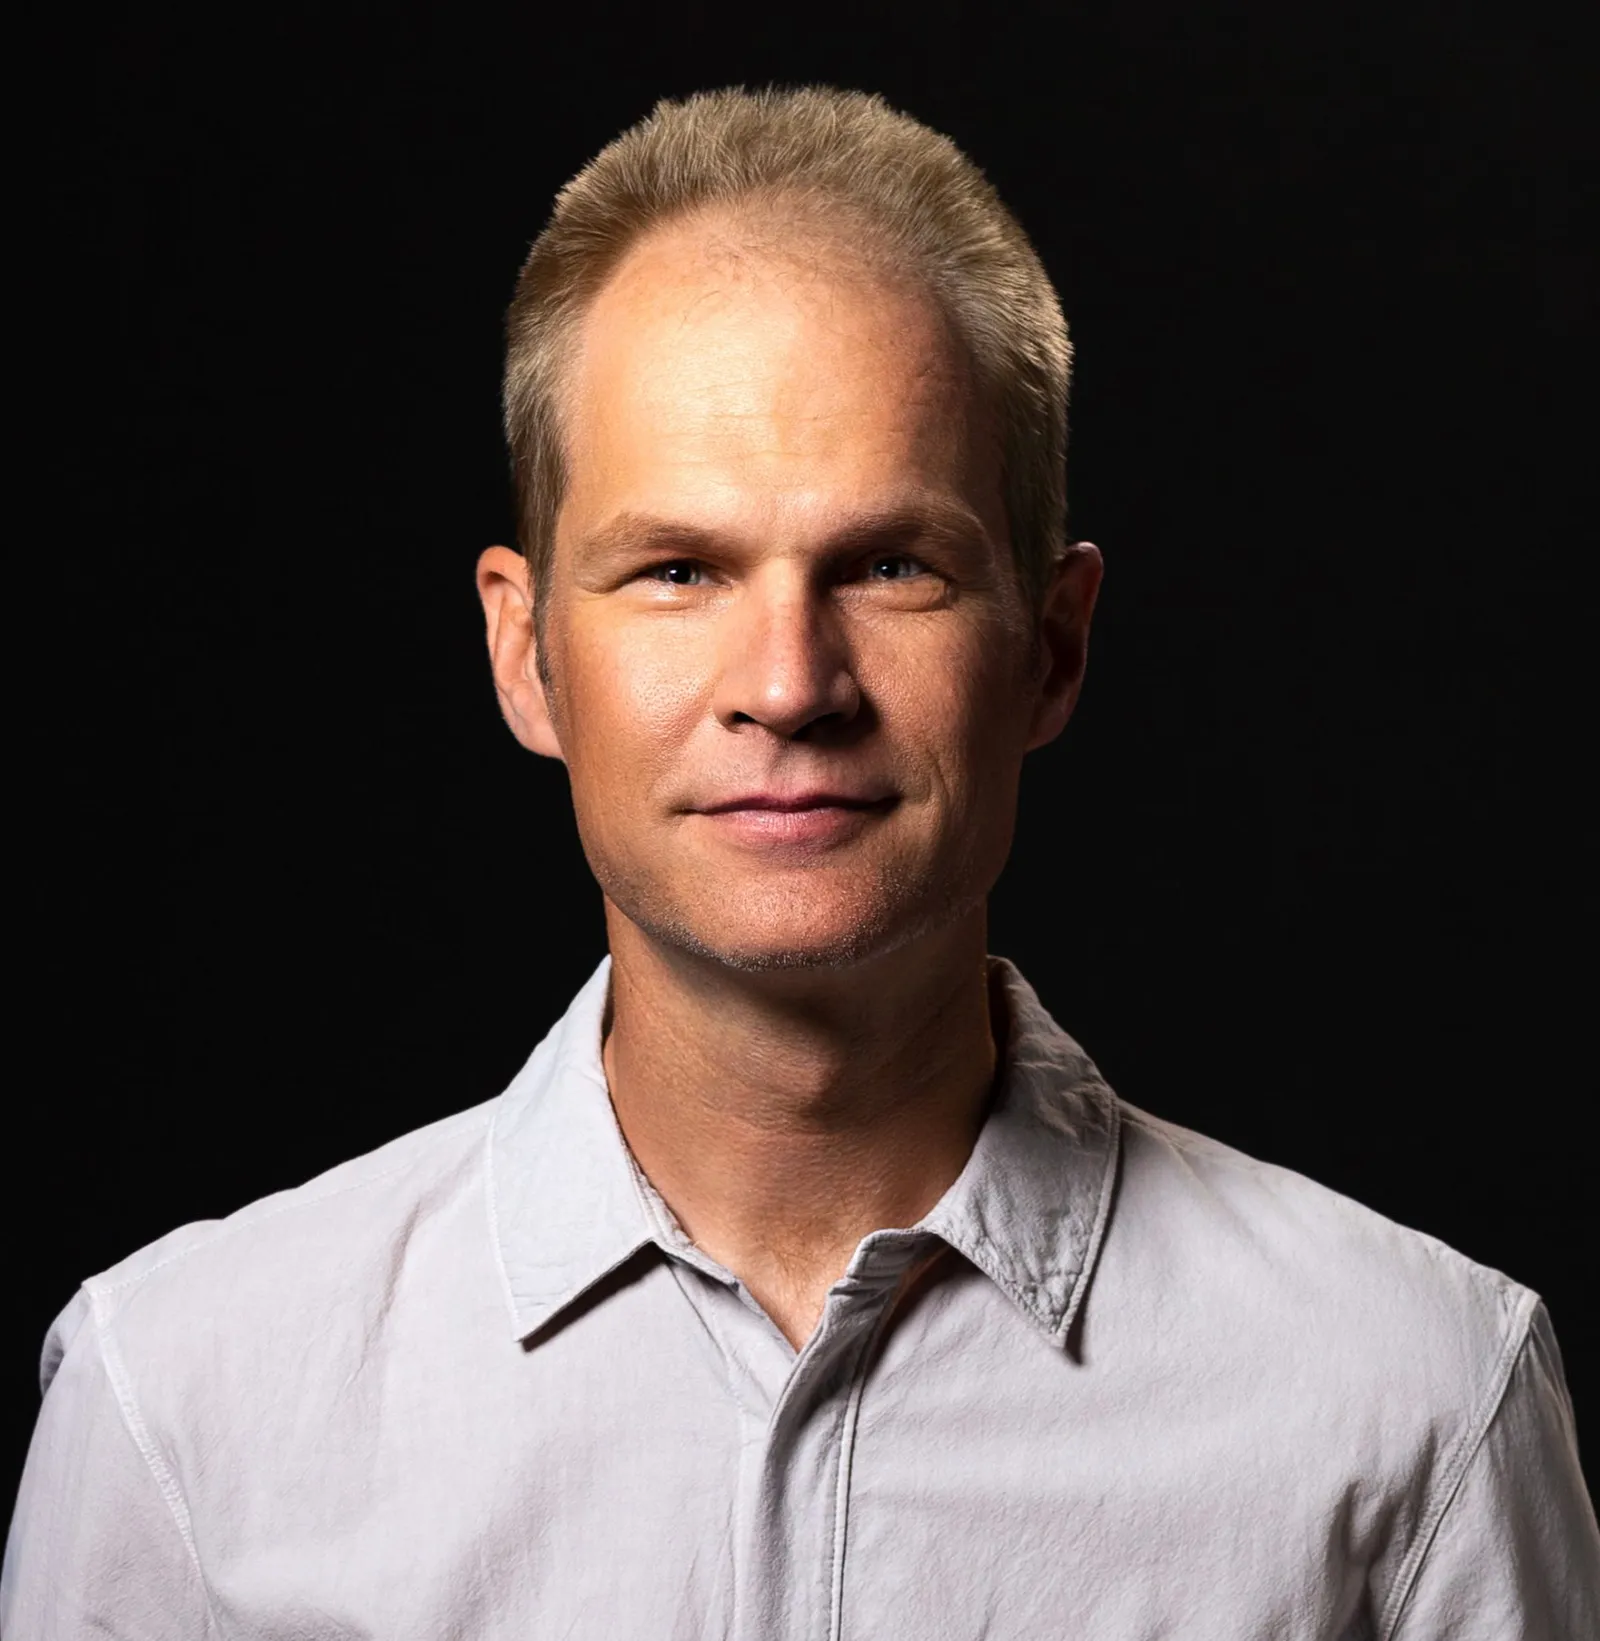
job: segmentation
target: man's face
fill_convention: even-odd
[[[612,908],[661,941],[746,969],[846,963],[884,952],[983,904],[1009,850],[1022,754],[1065,723],[1047,644],[1042,657],[1010,557],[996,439],[960,349],[934,306],[916,292],[886,284],[836,250],[804,258],[756,248],[735,223],[671,227],[636,246],[586,314],[571,362],[565,416],[570,483],[558,519],[543,628],[551,687],[545,700],[524,657],[506,709],[523,740],[566,761],[584,850]]]

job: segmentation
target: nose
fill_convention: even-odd
[[[798,567],[771,565],[766,573],[749,578],[725,616],[714,701],[716,716],[727,729],[756,724],[786,740],[819,738],[850,723],[860,713],[862,699],[845,630],[824,589],[813,587]]]

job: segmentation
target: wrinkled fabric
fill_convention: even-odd
[[[1006,1060],[967,1167],[922,1222],[863,1237],[804,1349],[794,1350],[735,1275],[694,1247],[632,1159],[609,1104],[599,1049],[610,967],[603,964],[503,1095],[222,1220],[184,1227],[84,1285],[49,1333],[44,1399],[8,1541],[0,1600],[6,1641],[299,1641],[524,1641],[1061,1641],[1311,1641],[1576,1641],[1600,1635],[1600,1537],[1579,1470],[1571,1409],[1548,1316],[1531,1291],[1300,1177],[1121,1103],[1009,963],[990,960]]]

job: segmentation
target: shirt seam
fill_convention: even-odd
[[[1506,1394],[1516,1365],[1526,1345],[1531,1318],[1539,1302],[1538,1294],[1523,1288],[1489,1382],[1440,1479],[1404,1562],[1397,1574],[1379,1624],[1378,1641],[1393,1641],[1410,1599],[1445,1518],[1459,1494],[1461,1484],[1478,1453]]]
[[[1120,1102],[1107,1091],[1107,1100],[1102,1103],[1106,1124],[1106,1155],[1101,1175],[1095,1216],[1072,1287],[1067,1294],[1055,1332],[1056,1336],[1064,1345],[1087,1292],[1087,1288],[1109,1229],[1112,1208],[1121,1171],[1123,1115]]]
[[[226,1633],[219,1617],[211,1587],[198,1553],[189,1510],[177,1477],[163,1458],[138,1408],[131,1381],[96,1297],[91,1291],[91,1316],[102,1361],[124,1426],[144,1462],[168,1510],[196,1574],[213,1631],[220,1637]]]
[[[516,1338],[527,1337],[507,1266],[500,1218],[497,1180],[498,1130],[505,1108],[503,1095],[497,1102],[487,1124],[483,1142],[483,1163],[485,1175],[488,1224],[494,1260],[499,1274],[501,1289]]]

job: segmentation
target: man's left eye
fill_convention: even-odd
[[[919,561],[907,555],[879,555],[870,562],[869,573],[871,578],[883,580],[907,579],[926,572],[926,567]]]

